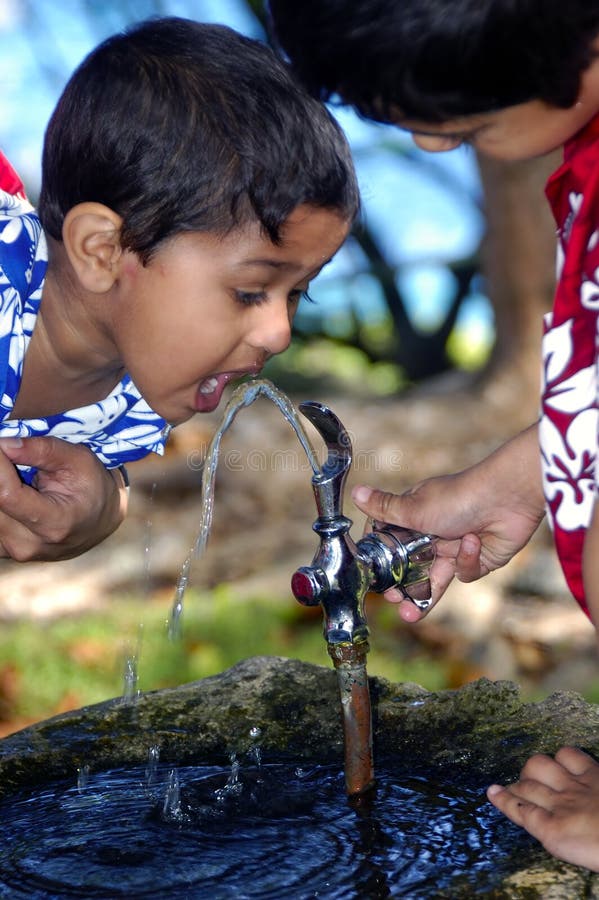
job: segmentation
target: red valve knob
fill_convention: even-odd
[[[297,600],[304,605],[309,606],[313,606],[318,605],[322,596],[328,588],[328,586],[325,573],[321,570],[310,567],[300,567],[293,575],[291,581],[291,588],[294,595]]]

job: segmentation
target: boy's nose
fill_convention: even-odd
[[[445,152],[458,148],[463,142],[462,138],[448,135],[426,135],[414,133],[412,136],[414,143],[421,149],[428,152]]]
[[[256,317],[254,325],[248,337],[249,342],[258,349],[267,351],[269,355],[279,354],[288,348],[291,340],[291,321],[286,304],[280,306],[276,303],[269,303],[255,309]]]

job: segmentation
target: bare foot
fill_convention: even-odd
[[[530,758],[522,770],[519,781],[506,787],[491,785],[487,792],[488,799],[513,822],[524,828],[541,843],[548,852],[559,859],[599,872],[599,765],[586,753],[570,747],[559,749],[554,759],[540,754]]]

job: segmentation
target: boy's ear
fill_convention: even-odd
[[[119,274],[119,263],[123,253],[120,241],[121,217],[107,206],[94,202],[85,202],[76,205],[68,211],[64,219],[62,232],[63,242],[67,255],[80,283],[86,290],[96,293],[103,293],[111,289]]]

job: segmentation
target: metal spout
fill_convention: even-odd
[[[342,516],[343,496],[346,479],[352,463],[352,449],[351,440],[343,425],[337,417],[328,407],[315,401],[306,401],[300,404],[299,409],[318,431],[325,442],[328,453],[325,463],[311,479],[319,517],[326,519],[335,519]]]
[[[369,647],[366,642],[341,645],[329,645],[328,649],[337,673],[339,691],[343,721],[344,739],[344,768],[346,792],[349,797],[363,794],[374,786],[375,780],[373,759],[371,703],[366,666],[366,658]]]

